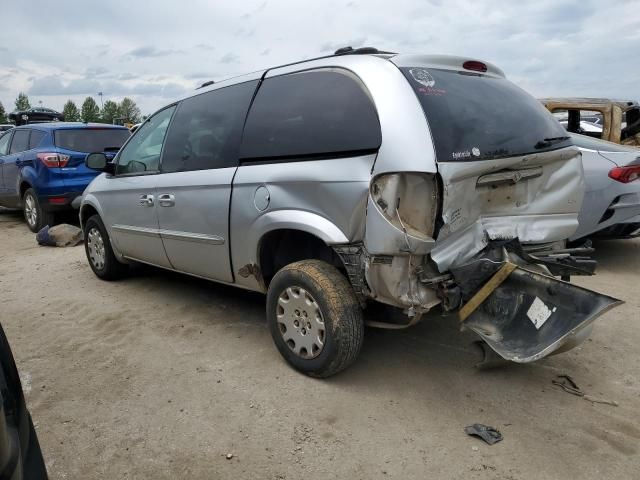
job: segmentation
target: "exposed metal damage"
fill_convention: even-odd
[[[573,147],[568,149],[493,161],[471,162],[438,165],[443,184],[439,190],[436,176],[429,174],[384,174],[373,181],[369,199],[365,240],[362,244],[334,246],[363,305],[370,299],[400,308],[407,314],[408,321],[404,326],[375,321],[373,326],[385,328],[405,328],[418,322],[423,314],[439,304],[444,312],[458,312],[462,328],[472,330],[503,359],[521,363],[534,361],[547,355],[571,348],[587,337],[596,318],[621,302],[616,299],[587,290],[564,281],[575,275],[592,275],[597,264],[590,257],[591,248],[568,249],[564,242],[575,229],[584,189],[580,156]],[[442,205],[441,213],[433,206],[437,202]]]

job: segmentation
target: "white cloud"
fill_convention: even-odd
[[[447,53],[483,59],[497,64],[512,80],[535,95],[605,96],[638,99],[640,68],[633,55],[640,50],[640,15],[635,1],[621,0],[614,7],[601,0],[539,0],[535,2],[512,2],[505,0],[395,0],[391,9],[385,0],[329,0],[321,2],[298,2],[291,0],[228,2],[193,1],[188,3],[156,0],[151,9],[147,3],[124,0],[97,3],[78,0],[52,3],[47,0],[8,2],[2,9],[4,38],[21,38],[23,26],[46,21],[47,29],[30,29],[28,41],[11,43],[0,48],[0,99],[9,111],[19,91],[30,92],[32,104],[42,100],[44,105],[60,109],[68,97],[76,100],[103,91],[105,100],[130,95],[147,114],[208,79],[214,80],[327,53],[343,46],[370,46],[406,53]],[[43,17],[33,18],[38,11]]]

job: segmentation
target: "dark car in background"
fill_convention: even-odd
[[[27,408],[20,379],[8,340],[0,325],[0,479],[23,480],[44,480],[48,479],[44,460],[31,416]]]
[[[57,122],[53,123],[34,124],[17,127],[0,136],[0,206],[11,208],[22,208],[29,228],[35,232],[47,225],[54,225],[56,212],[72,209],[72,201],[80,195],[98,172],[86,167],[85,158],[88,152],[103,152],[111,159],[129,137],[130,133],[126,127],[102,124],[69,123]]]
[[[16,126],[29,124],[32,123],[39,123],[57,121],[64,121],[64,115],[56,110],[40,107],[29,108],[31,109],[13,111],[9,115],[9,120],[14,122]]]

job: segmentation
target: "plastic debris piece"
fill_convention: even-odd
[[[493,427],[481,424],[474,424],[464,428],[465,433],[471,436],[476,436],[484,440],[487,444],[492,445],[503,440],[503,436],[498,430]]]

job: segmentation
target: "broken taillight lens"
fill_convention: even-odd
[[[65,167],[71,156],[57,153],[38,153],[37,156],[40,161],[48,168]]]
[[[377,208],[388,221],[398,229],[418,238],[429,239],[434,235],[439,198],[438,185],[435,175],[410,172],[382,174],[374,179],[371,185],[371,196]]]
[[[617,167],[610,170],[608,176],[613,179],[619,182],[624,183],[629,183],[636,180],[640,179],[640,165],[631,165],[629,166]]]

